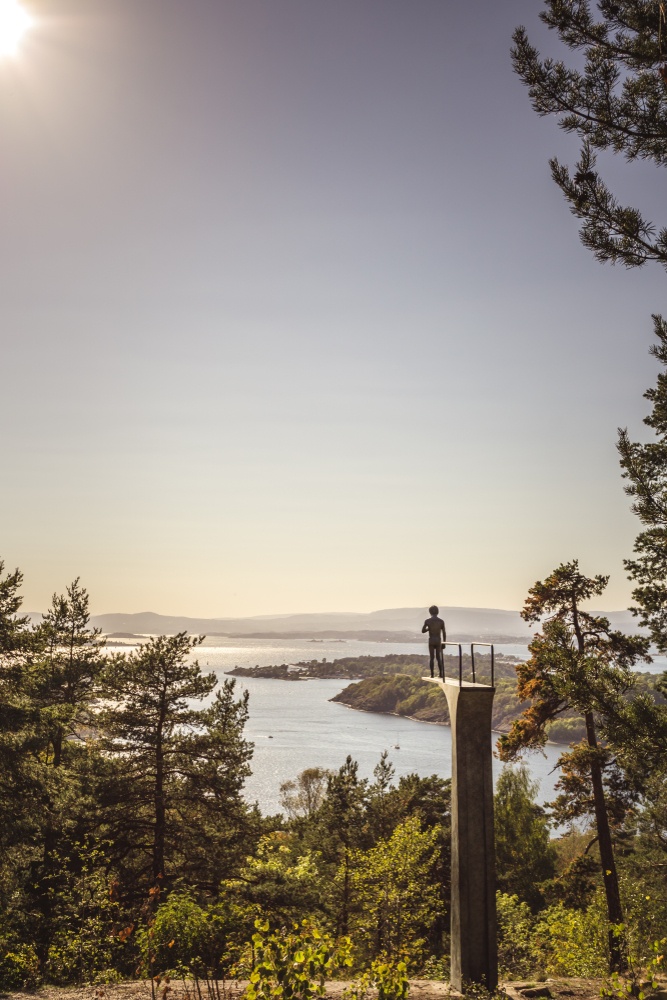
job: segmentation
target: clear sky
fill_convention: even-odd
[[[93,610],[232,615],[444,604],[518,608],[529,586],[563,560],[579,557],[584,572],[613,574],[603,607],[623,608],[630,596],[622,565],[638,528],[623,492],[614,448],[617,425],[641,434],[642,392],[655,380],[650,313],[667,309],[665,274],[655,264],[636,272],[600,265],[578,242],[577,225],[548,176],[550,154],[574,162],[577,144],[534,114],[509,62],[510,31],[524,22],[543,48],[558,54],[558,41],[538,24],[538,0],[113,0],[33,0],[25,5],[37,22],[15,57],[0,61],[0,469],[0,556],[26,573],[26,606],[39,610],[77,574],[91,592]],[[665,204],[660,177],[642,165],[610,164],[605,173],[618,193],[656,217]]]

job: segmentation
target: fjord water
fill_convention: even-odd
[[[249,690],[249,719],[245,734],[255,745],[252,767],[253,773],[246,783],[245,794],[250,801],[257,801],[263,813],[279,812],[279,784],[295,777],[307,767],[338,768],[349,753],[359,764],[359,774],[370,778],[382,751],[387,750],[398,776],[414,772],[422,776],[436,774],[444,778],[451,775],[451,733],[449,728],[386,715],[359,712],[329,700],[350,682],[342,680],[313,680],[289,682],[270,679],[237,677],[237,689]],[[252,666],[367,655],[383,656],[392,653],[424,653],[424,645],[415,643],[346,642],[242,639],[219,639],[212,637],[196,653],[203,671],[214,670],[223,681],[225,672],[236,666]],[[547,745],[544,755],[532,754],[526,759],[532,775],[540,784],[539,800],[552,800],[555,776],[552,772],[561,748]],[[526,646],[497,646],[497,651],[526,656]],[[501,771],[501,764],[494,759],[494,778]]]
[[[350,682],[343,680],[313,680],[289,682],[262,678],[236,678],[237,690],[249,690],[249,720],[244,734],[256,746],[251,764],[253,773],[244,785],[247,800],[257,802],[265,815],[280,811],[279,784],[296,777],[305,767],[339,768],[349,753],[358,763],[361,777],[370,777],[383,749],[388,751],[397,776],[415,772],[422,776],[436,774],[444,778],[451,776],[451,729],[392,716],[355,711],[329,700]],[[205,672],[214,671],[222,683],[227,672],[236,666],[251,667],[353,656],[425,653],[425,644],[344,640],[241,639],[210,636],[193,654]],[[525,758],[533,779],[539,782],[539,801],[544,802],[554,799],[555,765],[563,747],[547,745],[543,754],[534,752]],[[524,658],[528,655],[525,644],[495,644],[496,652]],[[639,668],[657,673],[665,669],[664,657],[657,658],[653,666]],[[503,768],[494,758],[494,780]],[[131,642],[116,645],[131,648]]]

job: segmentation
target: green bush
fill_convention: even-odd
[[[47,980],[59,985],[117,981],[133,969],[136,956],[130,941],[132,926],[126,927],[128,920],[117,898],[118,885],[113,875],[109,873],[107,857],[100,849],[85,844],[77,845],[69,860],[64,860],[54,876],[53,896],[55,901],[51,921],[51,936],[44,975]]]
[[[590,908],[585,911],[569,909],[559,904],[550,907],[540,913],[535,925],[534,941],[538,963],[547,976],[567,976],[595,977],[604,976],[608,968],[608,943],[606,914],[600,904],[602,900],[597,896]]]
[[[519,900],[518,896],[497,892],[498,957],[501,976],[510,979],[525,978],[534,973],[538,962],[535,947],[535,919],[528,904]]]
[[[234,934],[236,923],[231,909],[222,902],[205,907],[200,905],[191,889],[175,890],[159,905],[151,922],[140,929],[137,936],[141,954],[142,970],[149,976],[166,973],[192,979],[217,979],[225,977],[236,954]]]
[[[0,954],[0,991],[5,991],[27,989],[35,989],[39,982],[39,971],[37,954],[33,946],[28,944],[19,944],[10,949],[3,948]]]
[[[395,960],[386,955],[382,955],[373,961],[370,969],[365,973],[343,993],[344,1000],[367,1000],[371,997],[377,997],[377,1000],[407,1000],[409,992],[409,981],[407,977],[407,967],[405,961]]]
[[[325,981],[333,976],[337,969],[352,966],[350,938],[343,938],[336,942],[307,921],[303,921],[302,926],[295,925],[291,932],[270,933],[269,923],[258,920],[254,922],[257,932],[253,935],[252,944],[253,967],[244,1000],[274,1000],[279,997],[283,1000],[311,1000],[325,995]]]
[[[601,897],[597,896],[589,909],[585,911],[569,908],[559,903],[533,915],[528,905],[514,896],[497,893],[499,960],[501,974],[508,978],[525,978],[532,975],[597,977],[605,975],[608,965],[607,923]]]

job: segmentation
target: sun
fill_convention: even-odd
[[[34,21],[17,0],[0,0],[0,57],[16,54],[23,37]]]

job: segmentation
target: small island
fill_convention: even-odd
[[[417,654],[389,654],[385,656],[369,655],[337,658],[332,661],[314,659],[293,664],[286,664],[249,667],[236,667],[226,673],[231,676],[265,678],[292,681],[314,679],[345,679],[354,680],[369,677],[405,673],[419,678],[428,668],[428,658]]]

